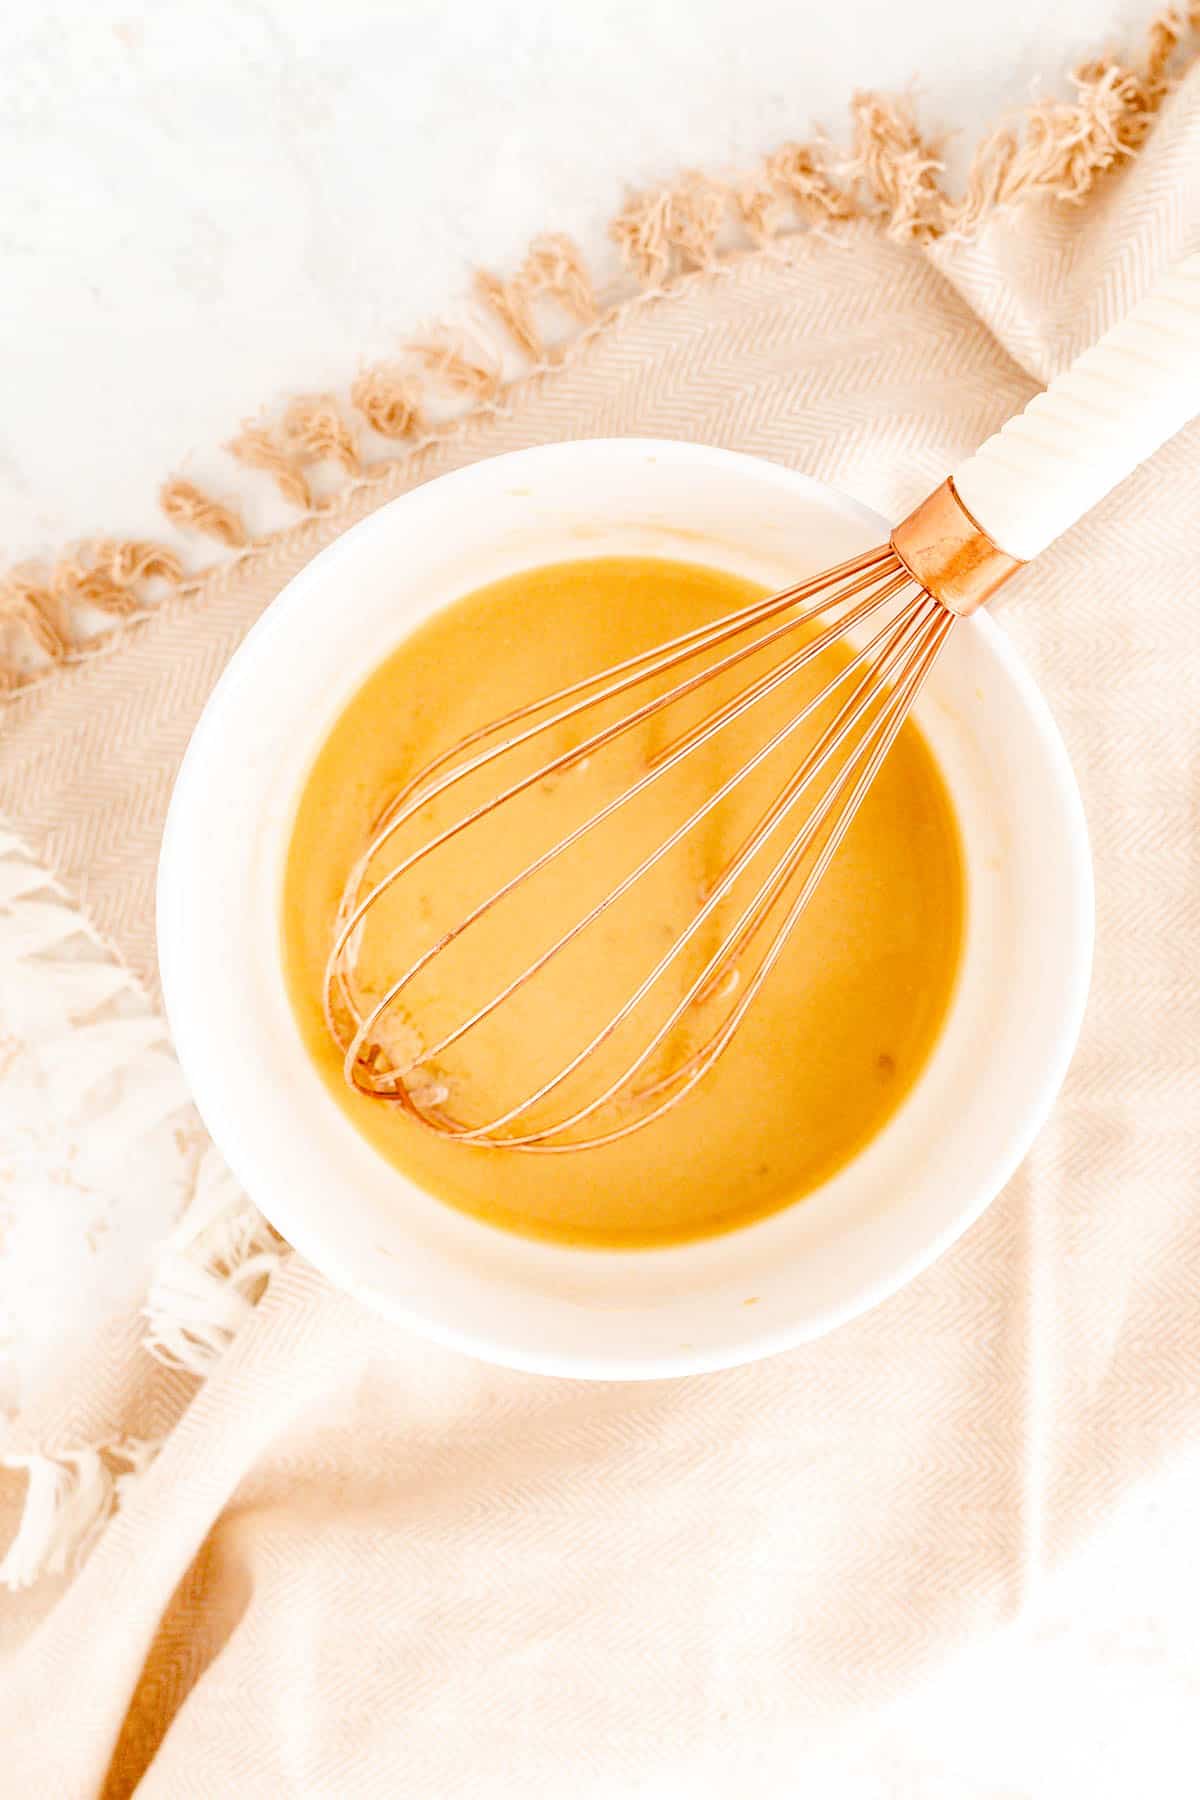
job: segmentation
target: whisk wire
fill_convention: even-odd
[[[956,616],[917,584],[891,547],[882,547],[559,689],[469,733],[412,775],[385,809],[345,885],[325,974],[325,1018],[343,1049],[346,1080],[364,1094],[396,1102],[417,1120],[458,1142],[553,1154],[611,1143],[659,1117],[710,1070],[736,1033],[823,877],[947,638]],[[701,894],[697,911],[632,993],[555,1073],[480,1125],[452,1118],[440,1100],[419,1104],[406,1079],[462,1042],[621,900],[850,681],[854,683],[806,753]],[[627,874],[493,994],[428,1045],[417,1043],[408,1061],[380,1051],[379,1027],[415,978],[476,923],[665,775],[793,679],[799,671],[896,600],[900,606],[784,723]],[[378,998],[361,1001],[356,978],[362,931],[371,909],[425,858],[536,785],[552,779],[795,632],[815,628],[801,645],[654,752],[637,777],[537,855],[419,953]],[[829,783],[681,997],[616,1075],[599,1079],[602,1090],[547,1122],[537,1112],[590,1062],[649,999],[825,770]],[[721,654],[506,784],[372,876],[380,854],[400,830],[451,788],[559,727],[713,650]],[[639,1086],[637,1081],[692,1008],[726,994],[731,1002],[705,1040],[674,1067]],[[746,981],[739,981],[749,952],[810,860],[798,890]],[[618,1100],[632,1101],[635,1112],[606,1127],[596,1116]],[[767,627],[747,643],[723,648],[760,625]]]
[[[739,1004],[718,1033],[659,1087],[671,1087],[666,1099],[653,1110],[639,1114],[637,1120],[587,1142],[589,1148],[615,1141],[662,1115],[707,1073],[726,1049],[760,991],[840,845],[864,797],[897,736],[954,623],[954,615],[948,614],[938,625],[937,636],[925,653],[906,693],[891,709],[889,724],[836,827],[788,915],[747,987]],[[544,1150],[574,1150],[583,1144],[541,1145]],[[638,1098],[649,1097],[644,1089]]]
[[[801,791],[826,763],[861,718],[862,703],[853,709],[858,689],[806,759],[807,776],[786,804],[777,801],[768,814],[770,822],[736,865],[731,865],[691,924],[604,1028],[558,1073],[535,1092],[484,1125],[468,1128],[442,1126],[462,1142],[498,1142],[515,1149],[572,1150],[583,1146],[577,1141],[553,1146],[545,1140],[569,1132],[616,1098],[668,1037],[728,957],[728,944],[780,896],[853,776],[858,760],[878,733],[881,740],[797,901],[738,1005],[719,1037],[719,1047],[687,1083],[699,1078],[729,1040],[724,1030],[741,1022],[845,834],[878,767],[899,730],[953,620],[939,604],[922,595],[912,605],[899,638],[879,665],[878,678],[886,680],[896,661],[909,652],[896,689],[817,808],[776,863],[730,933],[638,1056],[596,1097],[568,1117],[540,1130],[497,1138],[495,1134],[550,1096],[602,1046],[647,996],[799,798]],[[659,1109],[585,1141],[596,1148],[641,1127],[679,1097],[675,1091]],[[933,643],[919,641],[932,621],[936,629]],[[681,1069],[667,1077],[673,1088]],[[872,681],[872,694],[879,694],[878,679]]]
[[[645,681],[703,650],[724,642],[820,591],[824,597],[803,616],[788,623],[792,626],[813,620],[854,590],[844,590],[841,595],[824,593],[829,585],[889,562],[894,569],[899,566],[891,548],[882,546],[841,563],[823,574],[776,592],[714,622],[700,625],[525,704],[475,729],[430,760],[395,795],[377,825],[382,828],[407,801],[413,790],[440,769],[475,745],[549,709],[563,704],[614,678],[629,676],[633,678],[588,699],[581,710],[616,696],[631,685]],[[539,731],[561,723],[570,715],[562,715],[535,728]],[[517,747],[511,741],[502,747],[504,751]]]
[[[700,727],[681,738],[640,777],[504,883],[453,928],[427,947],[388,989],[360,1025],[346,1051],[347,1075],[365,1091],[395,1091],[404,1071],[392,1071],[367,1089],[357,1075],[362,1048],[384,1016],[416,976],[452,943],[522,885],[576,845],[581,838],[634,799],[685,758],[780,687],[813,657],[809,646],[727,704]],[[709,796],[667,839],[522,973],[454,1031],[423,1051],[424,1060],[438,1057],[493,1012],[622,897],[740,785],[837,690],[885,639],[896,632],[899,621],[892,620],[741,767]],[[899,592],[907,578],[900,575],[881,591],[879,605]],[[497,800],[470,817],[473,824],[501,802]],[[368,906],[381,890],[381,883],[368,898]]]
[[[394,834],[420,810],[456,784],[555,727],[751,627],[804,597],[812,583],[784,592],[792,597],[775,596],[712,626],[698,628],[642,659],[635,658],[507,716],[511,723],[645,660],[646,666],[487,751],[454,766],[444,775],[425,786],[429,771],[500,728],[494,724],[461,741],[407,785],[401,805],[394,801],[350,875],[346,894],[359,893],[367,868]],[[889,557],[872,555],[843,566],[858,578],[839,591],[825,596],[821,604],[788,620],[764,636],[696,674],[523,777],[421,846],[386,873],[340,924],[325,974],[327,990],[348,944],[369,908],[391,887],[421,861],[495,809],[618,738],[723,673],[873,584]],[[805,646],[805,660],[812,660],[846,631],[883,605],[896,589],[875,594],[852,613]],[[680,644],[687,646],[676,655],[666,654]],[[889,559],[893,571],[901,568],[894,556]],[[908,578],[906,572],[896,578],[901,586]],[[863,560],[869,565],[865,574],[859,571]]]

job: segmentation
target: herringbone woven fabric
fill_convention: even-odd
[[[951,1643],[1012,1617],[1053,1562],[1123,1490],[1200,1429],[1200,836],[1195,828],[1200,745],[1200,432],[1193,426],[1026,574],[1002,613],[1055,709],[1078,769],[1093,832],[1099,899],[1097,974],[1084,1037],[1062,1101],[1019,1176],[969,1237],[888,1305],[805,1350],[728,1374],[640,1387],[552,1382],[493,1370],[417,1342],[364,1312],[294,1258],[62,1599],[10,1668],[0,1708],[7,1792],[110,1794],[423,1796],[792,1796],[806,1745],[899,1688]],[[0,802],[135,966],[153,979],[151,893],[158,834],[174,769],[213,681],[248,625],[321,543],[403,488],[486,454],[556,438],[641,432],[716,442],[797,465],[896,516],[1139,295],[1169,257],[1200,246],[1200,74],[1171,101],[1146,151],[1084,211],[1040,207],[992,222],[972,245],[898,246],[864,225],[733,260],[640,304],[456,434],[162,612],[114,650],[16,701],[0,739]],[[154,1381],[129,1374],[129,1415]]]

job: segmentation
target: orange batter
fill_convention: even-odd
[[[854,1155],[883,1126],[921,1071],[948,1008],[959,956],[964,890],[957,827],[941,778],[919,729],[907,723],[783,955],[719,1065],[667,1115],[621,1141],[573,1155],[545,1157],[461,1146],[431,1135],[395,1105],[351,1093],[321,1011],[322,978],[344,878],[385,805],[408,775],[469,730],[536,696],[747,603],[760,589],[697,564],[609,557],[546,566],[474,592],[425,623],[365,682],[320,750],[300,798],[283,890],[283,940],[287,980],[303,1039],[338,1103],[383,1157],[433,1195],[501,1227],[574,1244],[641,1247],[721,1232],[801,1199]],[[831,712],[826,703],[805,735],[787,745],[605,918],[423,1079],[444,1082],[455,1118],[487,1119],[564,1064],[682,931]],[[460,941],[407,996],[391,1027],[402,1035],[415,1018],[427,1043],[498,987],[682,820],[847,660],[831,649],[607,823],[541,881]],[[537,789],[427,863],[373,914],[357,963],[364,991],[379,993],[432,938],[603,800],[647,768],[733,687],[720,684]],[[645,1073],[653,1079],[702,1041],[729,992],[694,1006]],[[716,945],[749,888],[736,887],[662,990],[668,1006]],[[431,807],[394,858],[499,782],[495,774]],[[575,747],[610,711],[558,729],[551,747]],[[798,645],[793,637],[738,674],[739,687]],[[592,1086],[615,1067],[622,1043],[596,1060]],[[635,1023],[644,1038],[661,1013]],[[768,939],[753,944],[744,975]]]

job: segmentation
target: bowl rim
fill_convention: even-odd
[[[794,1324],[757,1330],[749,1323],[739,1348],[646,1353],[635,1349],[627,1359],[550,1352],[510,1342],[420,1308],[382,1290],[367,1289],[339,1255],[337,1237],[323,1238],[306,1221],[291,1217],[287,1198],[269,1201],[269,1215],[293,1247],[338,1286],[425,1338],[491,1363],[537,1374],[600,1379],[657,1379],[738,1366],[809,1342],[884,1301],[931,1264],[983,1214],[1024,1160],[1059,1091],[1082,1027],[1091,973],[1095,923],[1094,875],[1083,802],[1064,741],[1044,696],[1008,636],[993,618],[978,613],[961,628],[977,633],[1016,690],[1065,818],[1074,923],[1057,1030],[1047,1042],[1037,1085],[1008,1127],[1004,1151],[994,1156],[948,1224],[844,1300],[818,1305]],[[335,539],[291,578],[255,622],[214,686],[185,751],[170,802],[159,859],[156,908],[162,992],[178,1060],[211,1136],[256,1205],[264,1187],[263,1171],[244,1167],[241,1149],[209,1074],[213,1061],[188,995],[196,984],[185,968],[185,948],[172,928],[176,899],[197,850],[187,823],[193,795],[203,783],[206,762],[225,725],[227,710],[241,706],[240,679],[262,634],[277,631],[282,611],[308,605],[307,590],[335,575],[348,540],[396,530],[398,508],[435,487],[469,490],[472,481],[512,478],[543,460],[584,459],[603,453],[735,465],[793,493],[807,490],[885,535],[889,528],[879,514],[830,484],[746,453],[665,438],[591,438],[509,452],[456,469],[382,506]],[[586,1255],[647,1256],[655,1251],[586,1251]]]

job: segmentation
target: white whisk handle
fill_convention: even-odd
[[[953,483],[964,506],[999,549],[1021,562],[1032,558],[1075,523],[1160,446],[1200,412],[1200,252],[1177,263],[1125,319],[1111,329],[954,472]]]

